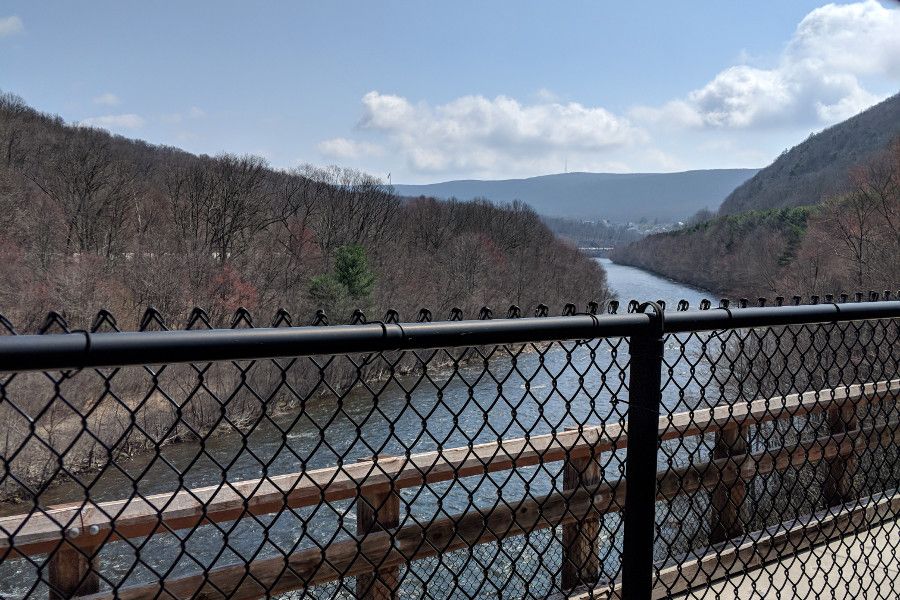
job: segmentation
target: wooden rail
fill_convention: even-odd
[[[162,588],[173,597],[191,596],[199,587],[237,590],[236,598],[259,597],[267,589],[285,591],[338,578],[385,569],[431,555],[549,527],[586,522],[618,509],[624,501],[624,482],[595,483],[594,474],[586,471],[596,455],[627,446],[627,433],[619,423],[393,458],[379,458],[335,467],[112,502],[75,504],[0,519],[0,556],[28,555],[77,548],[89,556],[110,540],[171,532],[209,522],[227,521],[304,506],[359,497],[382,498],[404,488],[563,460],[581,475],[581,481],[560,493],[524,500],[513,507],[499,506],[483,514],[478,511],[426,525],[399,527],[375,514],[372,523],[383,522],[357,540],[338,541],[324,549],[303,550],[291,556],[214,569],[206,574],[118,590],[118,598],[154,597]],[[658,431],[662,440],[713,433],[724,437],[730,431],[775,420],[826,412],[833,414],[898,396],[900,379],[709,408],[661,417]],[[660,495],[664,498],[705,488],[729,494],[736,492],[727,485],[758,474],[833,457],[845,457],[844,472],[854,449],[870,447],[886,436],[896,443],[896,433],[883,427],[843,432],[833,428],[830,436],[776,452],[715,454],[711,462],[660,474]],[[585,578],[576,570],[569,578]],[[106,598],[110,594],[95,594],[89,598]],[[584,548],[572,547],[572,553],[584,552]]]
[[[391,487],[395,490],[455,479],[599,454],[627,446],[627,431],[617,423],[555,433],[416,454],[407,457],[379,458],[345,465],[239,482],[225,482],[219,485],[96,504],[88,502],[48,508],[39,514],[24,514],[0,518],[0,555],[10,550],[18,554],[40,554],[56,548],[69,530],[78,529],[78,535],[68,537],[76,545],[87,546],[121,537],[138,537],[193,527],[204,522],[230,521],[249,514],[259,515],[277,512],[286,507],[295,508],[357,497],[363,488]],[[755,425],[775,420],[825,412],[850,402],[858,407],[900,393],[899,379],[820,392],[812,392],[679,413],[660,418],[659,432],[662,440],[713,433],[729,427]]]
[[[201,574],[86,596],[90,600],[135,600],[161,597],[186,598],[193,597],[247,599],[279,594],[300,588],[329,582],[339,578],[369,574],[375,565],[381,570],[452,551],[602,516],[619,511],[624,504],[626,489],[625,480],[614,480],[570,491],[556,492],[541,497],[524,499],[519,502],[433,521],[425,525],[405,526],[389,532],[380,531],[355,540],[346,540],[330,544],[324,552],[317,548],[303,550],[286,557],[269,558],[250,563],[216,568]],[[833,436],[825,436],[788,447],[728,458],[659,473],[659,500],[668,500],[744,478],[777,472],[838,457],[845,457],[866,449],[900,443],[900,419],[879,426]]]

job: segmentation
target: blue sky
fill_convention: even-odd
[[[254,153],[285,169],[305,163],[350,165],[399,182],[427,182],[464,177],[517,177],[569,170],[630,172],[766,165],[784,149],[900,89],[900,5],[874,0],[833,4],[806,1],[578,2],[264,2],[44,2],[5,0],[0,6],[0,89],[20,94],[31,105],[75,122],[200,153]]]

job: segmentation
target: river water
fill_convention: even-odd
[[[635,299],[639,301],[664,300],[669,308],[674,309],[678,301],[683,299],[688,301],[692,309],[696,309],[703,298],[712,299],[710,293],[672,280],[666,279],[638,268],[617,264],[606,258],[600,258],[596,261],[601,263],[606,271],[608,284],[624,307],[628,300]]]
[[[374,454],[401,455],[407,449],[418,452],[556,431],[577,424],[598,424],[623,420],[627,403],[627,343],[622,340],[593,340],[519,349],[496,349],[488,360],[457,361],[449,368],[402,376],[371,387],[360,385],[342,394],[326,394],[302,413],[288,413],[262,423],[250,436],[220,435],[200,443],[182,443],[163,448],[161,461],[151,455],[137,456],[89,485],[93,502],[129,497],[135,489],[143,494],[173,491],[180,485],[197,487],[298,471],[301,461],[307,469],[335,465],[339,456],[346,463]],[[355,508],[350,501],[238,522],[233,526],[206,526],[182,535],[157,535],[139,550],[121,541],[105,545],[100,558],[102,573],[112,583],[130,584],[158,579],[160,573],[176,576],[211,567],[289,552],[343,538],[355,530]],[[543,495],[561,486],[560,463],[402,491],[404,524],[458,514],[476,506],[490,508],[500,499],[513,501],[525,495]],[[684,298],[694,309],[707,293],[641,270],[598,259],[607,271],[608,283],[624,307],[628,300],[664,300],[670,308]],[[672,340],[667,343],[666,360],[675,365],[664,393],[664,403],[670,410],[685,403],[709,375],[701,360],[689,370],[684,358],[696,352],[699,336],[688,342]],[[0,564],[0,598],[23,597],[35,585],[39,569],[26,560],[8,560]],[[519,560],[496,560],[479,572],[488,579],[508,580],[517,562],[531,560],[540,565],[534,552],[516,555]],[[85,495],[82,487],[72,484],[55,487],[41,497],[41,505],[81,500]],[[624,452],[610,453],[603,465],[609,479],[621,475]],[[619,545],[617,517],[607,523],[609,544]],[[451,556],[439,568],[453,572]],[[501,596],[515,597],[515,590],[506,589]],[[609,558],[609,568],[615,569],[615,558]],[[140,479],[133,485],[127,476]],[[477,579],[470,586],[485,585]]]

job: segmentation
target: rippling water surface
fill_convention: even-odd
[[[488,364],[479,359],[459,363],[454,368],[428,370],[427,377],[417,374],[378,384],[377,403],[370,388],[359,385],[342,399],[329,394],[308,405],[304,413],[288,413],[260,426],[246,439],[237,434],[215,436],[205,443],[181,443],[164,448],[162,461],[147,453],[122,462],[122,470],[134,476],[143,472],[136,487],[120,472],[107,474],[91,484],[90,496],[95,502],[129,497],[135,488],[143,494],[173,491],[181,482],[192,487],[298,471],[302,461],[308,469],[335,465],[339,455],[345,463],[377,453],[400,455],[408,447],[417,452],[532,434],[546,433],[579,423],[596,424],[621,421],[627,401],[627,342],[623,340],[593,340],[519,349],[495,349]],[[102,572],[111,582],[131,584],[196,571],[202,566],[217,566],[287,552],[345,537],[356,528],[352,502],[347,501],[238,523],[203,527],[192,533],[154,536],[139,552],[123,541],[105,545],[101,555]],[[560,463],[402,491],[406,523],[456,514],[476,505],[490,507],[501,498],[513,501],[526,494],[541,495],[560,485]],[[624,306],[629,299],[664,300],[671,307],[684,298],[695,308],[705,293],[638,269],[599,259],[607,271],[609,284]],[[671,377],[684,386],[667,385],[664,402],[669,408],[683,402],[708,374],[702,364],[689,374],[684,356],[695,351],[696,339],[685,345],[670,339],[665,353],[676,367]],[[6,560],[0,567],[0,597],[22,597],[35,585],[38,567],[24,560]],[[73,484],[58,486],[41,498],[42,505],[81,500],[83,489]],[[503,578],[512,565],[509,560],[493,560],[482,576]],[[622,451],[608,455],[603,466],[611,479],[621,473]],[[607,533],[605,544],[619,545],[618,536]],[[547,544],[550,564],[559,545]],[[540,556],[531,556],[537,566],[541,564]],[[413,569],[429,568],[425,561]]]

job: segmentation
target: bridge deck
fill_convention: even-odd
[[[735,575],[705,588],[694,590],[685,597],[690,599],[739,598],[746,600],[785,598],[883,599],[900,598],[900,573],[895,554],[897,541],[900,537],[900,521],[893,520],[859,534],[850,535],[822,546],[793,555],[759,569]]]

